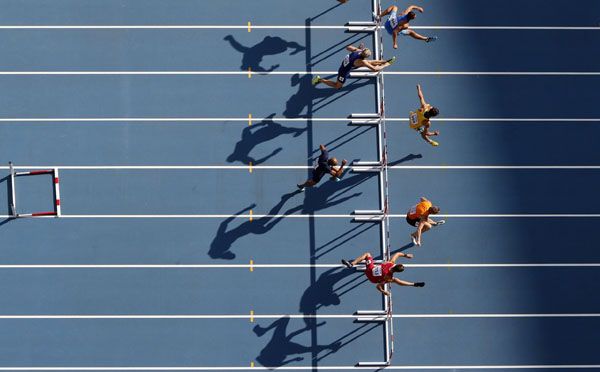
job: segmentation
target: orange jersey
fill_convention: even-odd
[[[427,200],[428,201],[423,201],[414,206],[409,210],[408,215],[409,218],[415,220],[421,219],[423,217],[427,218],[429,215],[429,210],[432,206],[431,202]]]

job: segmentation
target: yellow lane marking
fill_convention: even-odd
[[[248,21],[248,32],[251,32],[251,23],[252,22]]]
[[[251,223],[253,220],[253,210],[250,210],[249,213],[249,219]]]
[[[254,322],[254,312],[252,309],[250,312],[250,322]]]
[[[249,173],[252,173],[253,172],[252,163],[253,162],[249,162]]]
[[[254,269],[253,264],[254,266],[254,261],[252,260],[250,260],[250,268],[249,268],[252,273]]]
[[[252,72],[251,67],[248,67],[248,78],[250,79],[252,76]]]
[[[250,112],[248,115],[248,126],[251,126],[252,124],[252,115]]]

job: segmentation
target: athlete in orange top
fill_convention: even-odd
[[[424,197],[421,197],[418,204],[410,208],[407,213],[406,220],[411,226],[417,227],[417,231],[411,234],[412,243],[420,247],[421,243],[421,234],[429,230],[433,226],[444,224],[445,220],[434,221],[428,217],[431,214],[438,214],[440,210],[438,206],[433,206],[431,202]]]
[[[400,252],[397,253],[392,256],[390,261],[384,262],[378,265],[374,263],[372,255],[368,251],[351,262],[342,259],[342,263],[349,268],[353,267],[364,260],[366,267],[365,274],[370,281],[376,284],[376,288],[385,295],[391,294],[385,290],[385,284],[394,282],[395,283],[402,286],[407,286],[422,287],[426,284],[423,282],[418,282],[414,283],[398,279],[393,277],[394,272],[404,272],[404,265],[394,263],[400,257],[413,258],[413,254],[407,254]]]

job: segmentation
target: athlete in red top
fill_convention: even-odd
[[[390,261],[384,262],[379,265],[374,263],[372,255],[367,252],[362,255],[351,262],[342,259],[343,264],[350,268],[356,265],[362,261],[364,261],[366,266],[365,274],[372,283],[377,283],[376,288],[385,295],[391,294],[385,290],[385,284],[394,282],[395,283],[402,286],[407,286],[422,287],[426,284],[423,282],[418,282],[414,283],[398,279],[393,277],[394,272],[404,272],[404,266],[401,264],[395,264],[395,261],[400,257],[413,258],[413,254],[407,254],[400,252],[393,255]]]

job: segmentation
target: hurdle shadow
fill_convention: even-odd
[[[270,72],[280,67],[279,64],[273,65],[267,68],[261,66],[262,61],[265,56],[285,53],[289,49],[291,49],[290,55],[295,55],[305,50],[305,47],[295,42],[286,41],[280,37],[267,36],[260,42],[252,46],[245,46],[240,43],[231,35],[228,35],[223,39],[230,44],[233,49],[243,54],[240,69],[243,71],[247,71],[250,69],[256,72]]]
[[[298,212],[305,214],[312,214],[318,211],[335,206],[362,195],[362,192],[357,192],[351,193],[351,191],[376,175],[369,173],[358,173],[351,176],[347,176],[336,182],[328,179],[322,184],[305,190],[305,198],[303,203],[286,211],[286,215]]]
[[[279,153],[282,149],[282,147],[275,148],[270,154],[258,159],[254,158],[250,154],[254,148],[260,144],[270,141],[280,136],[288,134],[297,137],[306,132],[307,128],[300,128],[286,127],[272,120],[276,113],[272,113],[260,122],[243,128],[241,138],[236,144],[233,153],[226,158],[227,162],[232,163],[237,161],[247,165],[248,164],[258,165],[263,163]]]
[[[388,166],[392,166],[417,159],[421,159],[423,157],[422,154],[410,154],[396,161],[388,162]]]
[[[336,237],[321,245],[315,248],[314,252],[315,254],[314,259],[318,259],[350,241],[360,235],[375,227],[379,225],[372,223],[358,223],[354,224],[352,228]]]
[[[273,333],[271,338],[255,359],[264,367],[273,368],[281,367],[293,362],[298,362],[304,360],[302,356],[293,357],[291,356],[306,354],[316,355],[328,349],[330,353],[336,352],[341,347],[341,342],[334,342],[326,345],[314,344],[310,346],[304,345],[293,341],[293,338],[303,333],[311,330],[311,328],[304,327],[288,333],[287,329],[291,318],[286,316],[276,320],[266,327],[263,327],[257,324],[252,331],[260,338],[272,329]],[[315,323],[311,327],[317,328],[323,326],[327,322]]]
[[[229,226],[238,216],[255,208],[257,204],[253,204],[241,210],[232,216],[222,221],[212,242],[209,249],[208,254],[212,259],[222,259],[231,260],[235,258],[235,254],[231,250],[234,243],[239,239],[250,234],[265,234],[282,221],[285,216],[276,217],[270,217],[278,214],[288,200],[299,192],[292,192],[283,195],[278,203],[267,213],[269,216],[256,218],[251,221],[247,220],[236,227],[229,229]]]
[[[325,143],[324,144],[330,152],[338,149],[342,146],[347,144],[370,131],[375,131],[375,126],[352,126],[348,125],[351,129],[339,136]],[[317,148],[312,151],[313,161],[317,159],[320,152],[320,148]]]
[[[291,87],[298,86],[297,92],[290,97],[286,103],[286,107],[283,114],[286,118],[311,118],[317,112],[328,105],[340,99],[349,94],[354,90],[374,83],[367,79],[361,81],[357,80],[352,81],[339,90],[328,87],[324,88],[318,88],[312,85],[312,75],[308,72],[306,75],[294,74],[291,78]]]

